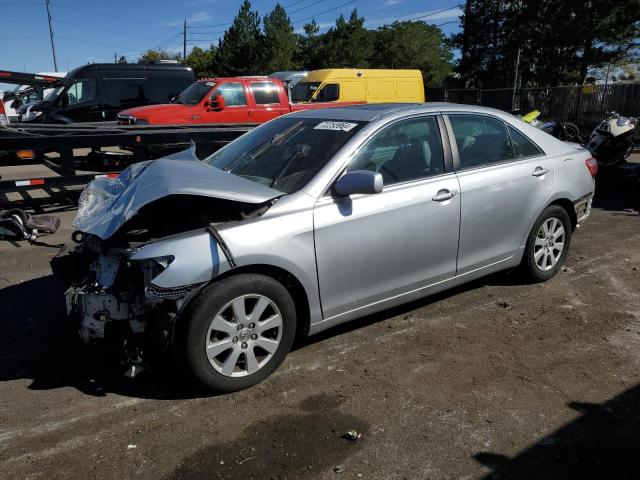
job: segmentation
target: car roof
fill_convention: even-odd
[[[451,103],[437,102],[430,102],[426,103],[388,103],[355,105],[318,109],[303,110],[292,114],[290,116],[301,118],[312,118],[333,120],[370,121],[393,115],[397,115],[419,113],[430,113],[444,111],[454,111],[467,112],[490,113],[504,116],[505,112],[487,107]]]

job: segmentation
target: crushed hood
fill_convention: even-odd
[[[77,230],[95,235],[105,240],[114,234],[144,206],[169,195],[197,195],[254,204],[263,203],[282,195],[281,192],[207,165],[197,159],[192,148],[157,160],[141,162],[130,166],[114,179],[104,177],[96,179],[87,185],[80,198],[77,215],[73,225]]]

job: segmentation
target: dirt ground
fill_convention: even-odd
[[[640,457],[640,183],[611,174],[598,181],[596,206],[589,221],[575,233],[566,268],[547,284],[520,284],[512,274],[502,273],[428,299],[342,326],[298,344],[278,371],[260,386],[231,395],[209,396],[182,383],[179,376],[161,369],[131,380],[123,378],[121,365],[96,364],[85,357],[63,317],[60,288],[51,276],[48,261],[71,233],[72,203],[37,204],[63,219],[61,231],[35,245],[0,243],[0,477],[4,479],[314,479],[639,478]],[[340,437],[351,429],[362,433],[360,440],[350,441]]]

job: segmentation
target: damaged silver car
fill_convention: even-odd
[[[566,258],[573,229],[589,215],[594,186],[594,163],[586,151],[557,140],[510,115],[486,108],[441,104],[420,105],[370,105],[307,111],[280,117],[249,132],[200,162],[190,150],[127,168],[117,179],[100,178],[89,184],[81,195],[74,233],[75,248],[53,259],[53,271],[70,285],[66,295],[68,312],[77,318],[82,338],[88,343],[107,341],[122,345],[130,362],[140,365],[150,344],[173,351],[193,376],[208,388],[232,392],[258,383],[274,371],[285,358],[297,334],[310,335],[340,323],[455,286],[493,272],[518,266],[535,282],[554,277]]]

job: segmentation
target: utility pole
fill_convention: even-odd
[[[186,60],[186,55],[187,35],[187,23],[185,18],[184,22],[183,37],[183,64]]]
[[[518,74],[520,59],[521,48],[519,45],[517,53],[517,57],[515,66],[514,81],[512,100],[512,111],[516,111],[516,104],[515,106],[516,98],[516,94],[518,83]]]
[[[114,52],[114,64],[117,63],[117,52]]]
[[[46,9],[47,11],[48,21],[52,51],[54,66],[54,71],[58,71],[56,56],[55,50],[53,30],[52,29],[52,20],[49,7],[49,0],[45,0]]]

